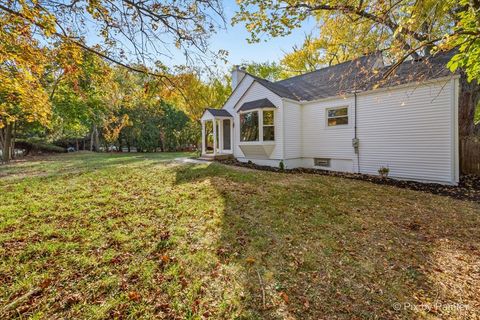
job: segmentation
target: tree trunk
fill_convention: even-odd
[[[17,128],[16,123],[15,121],[12,125],[11,141],[10,145],[10,159],[15,159],[16,155],[15,154],[15,146],[16,130]]]
[[[94,133],[95,133],[94,137],[95,151],[97,152],[101,151],[99,149],[99,136],[98,129],[95,123],[94,128]]]
[[[118,138],[118,152],[123,152],[122,136],[121,131]]]
[[[93,124],[90,139],[90,151],[100,152],[99,151],[99,138],[97,126],[96,124]]]
[[[165,135],[161,132],[160,131],[159,140],[159,144],[160,150],[161,152],[165,152],[164,136]]]
[[[11,158],[12,140],[12,136],[13,126],[10,122],[10,124],[7,123],[3,129],[3,139],[2,159],[5,163],[9,162]]]
[[[5,135],[4,134],[4,128],[0,128],[0,149],[3,150],[4,142]]]
[[[79,151],[79,142],[77,138],[76,141],[76,151]]]
[[[459,136],[462,137],[473,135],[475,134],[475,130],[474,117],[476,108],[480,102],[480,86],[475,80],[471,82],[467,82],[466,75],[462,72],[460,79],[459,106],[459,113],[458,117],[459,123]]]
[[[90,151],[93,151],[93,147],[94,133],[93,126],[92,129],[90,137]]]

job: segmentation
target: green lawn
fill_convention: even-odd
[[[480,204],[425,193],[334,177],[300,174],[296,175],[256,171],[213,164],[183,164],[172,159],[188,154],[101,154],[81,153],[49,157],[0,167],[0,318],[62,318],[105,319],[109,318],[222,319],[447,319],[479,318],[480,312]]]

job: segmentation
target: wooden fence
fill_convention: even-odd
[[[462,174],[473,174],[480,175],[480,138],[471,136],[469,137],[464,137],[460,138],[460,169]]]

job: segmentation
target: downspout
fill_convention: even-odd
[[[357,156],[357,170],[359,174],[360,172],[360,162],[359,145],[359,141],[357,133],[357,92],[356,90],[352,93],[354,93],[354,137],[352,141],[352,145]]]
[[[283,99],[281,99],[282,103],[281,113],[282,121],[282,161],[284,165],[284,168],[286,168],[286,164],[285,149],[285,110],[285,100]]]

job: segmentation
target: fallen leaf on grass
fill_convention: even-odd
[[[160,303],[157,303],[155,306],[155,310],[160,311],[165,313],[169,313],[170,311],[170,305],[168,303],[164,302]]]
[[[52,282],[52,280],[48,278],[46,279],[45,279],[41,282],[39,286],[41,289],[45,289],[45,288],[49,287]]]
[[[128,298],[132,301],[136,301],[137,302],[141,300],[141,296],[138,292],[134,291],[130,291],[128,294]]]
[[[305,299],[303,304],[306,310],[307,309],[310,307],[309,301],[306,299]]]
[[[279,293],[280,297],[284,300],[284,302],[288,304],[289,302],[289,297],[286,293],[282,291],[282,292]]]
[[[64,300],[62,304],[64,308],[67,308],[74,304],[75,304],[81,301],[81,295],[79,294],[70,294],[72,295],[67,295]]]
[[[167,255],[163,255],[162,254],[161,259],[164,264],[166,264],[170,261],[170,257]]]
[[[182,289],[184,289],[188,286],[189,282],[185,277],[181,276],[180,275],[179,281]]]

